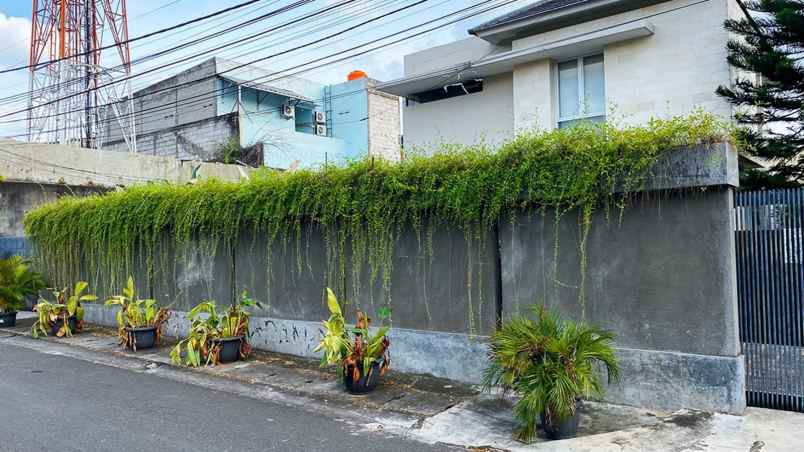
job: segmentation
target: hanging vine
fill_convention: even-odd
[[[567,212],[580,211],[582,275],[587,267],[586,245],[593,214],[601,205],[626,208],[625,197],[614,197],[613,192],[634,192],[643,187],[649,168],[661,154],[677,148],[721,141],[728,137],[725,125],[710,115],[698,111],[690,116],[651,121],[642,127],[616,128],[610,125],[590,125],[552,131],[525,133],[494,150],[484,146],[446,147],[429,155],[413,156],[398,164],[367,160],[357,161],[341,167],[285,172],[262,170],[245,183],[228,183],[212,180],[193,185],[145,184],[102,195],[63,198],[28,212],[24,227],[47,274],[60,283],[77,280],[81,271],[93,271],[104,288],[124,280],[142,258],[149,271],[164,278],[168,252],[178,253],[188,244],[197,242],[209,256],[238,242],[241,231],[264,236],[270,255],[273,244],[282,243],[285,255],[293,254],[298,274],[302,274],[306,252],[302,230],[313,228],[323,231],[326,249],[327,283],[344,294],[350,281],[353,297],[360,296],[361,274],[367,270],[372,285],[379,280],[386,300],[390,303],[393,250],[403,230],[414,230],[426,256],[433,257],[433,230],[448,226],[465,232],[469,261],[484,250],[488,234],[501,218],[512,221],[519,213],[531,211],[554,212],[556,225]],[[476,287],[472,310],[481,309],[483,289]],[[467,274],[477,276],[482,269],[467,267]],[[474,326],[480,314],[472,311],[470,323]],[[583,286],[578,299],[584,304]]]

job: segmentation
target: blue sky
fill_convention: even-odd
[[[134,74],[184,58],[193,58],[185,63],[174,65],[156,73],[135,78],[134,89],[145,86],[199,62],[213,54],[246,62],[303,44],[405,5],[413,4],[415,0],[362,0],[342,6],[336,10],[311,22],[265,35],[246,45],[232,46],[213,52],[208,49],[285,22],[335,3],[339,0],[317,0],[311,4],[282,14],[242,30],[154,60],[135,65]],[[309,70],[296,75],[323,82],[340,82],[351,69],[362,69],[375,79],[387,80],[403,76],[402,61],[405,54],[466,37],[466,30],[479,23],[531,2],[527,0],[519,0],[493,11],[367,55],[322,68]],[[286,70],[297,65],[406,28],[477,3],[480,0],[429,0],[422,4],[362,27],[338,38],[259,63],[263,67],[277,71]],[[242,2],[242,0],[128,0],[129,36],[134,37],[215,11]],[[27,63],[31,8],[29,0],[0,0],[0,68],[13,67]],[[210,33],[294,2],[290,0],[264,0],[246,8],[192,27],[133,44],[131,51],[133,60],[199,36]],[[27,91],[27,73],[0,74],[0,98]],[[0,126],[0,136],[11,136],[24,132],[26,126],[22,123]],[[0,113],[17,110],[25,107],[25,102],[0,105]],[[111,58],[105,63],[112,66],[120,61]]]

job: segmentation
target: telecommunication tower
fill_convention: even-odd
[[[100,149],[105,140],[123,138],[130,152],[136,152],[135,122],[130,77],[131,65],[125,0],[32,0],[33,6],[29,61],[30,68],[28,118],[28,140],[32,142],[46,142]]]

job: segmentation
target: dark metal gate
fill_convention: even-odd
[[[782,190],[735,192],[735,224],[740,336],[746,360],[747,376],[747,401],[748,405],[804,412],[804,266],[802,260],[804,217],[804,189],[786,189]]]

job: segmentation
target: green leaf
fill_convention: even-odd
[[[336,297],[333,291],[329,288],[327,288],[327,303],[330,313],[338,315],[342,315],[342,313]]]

